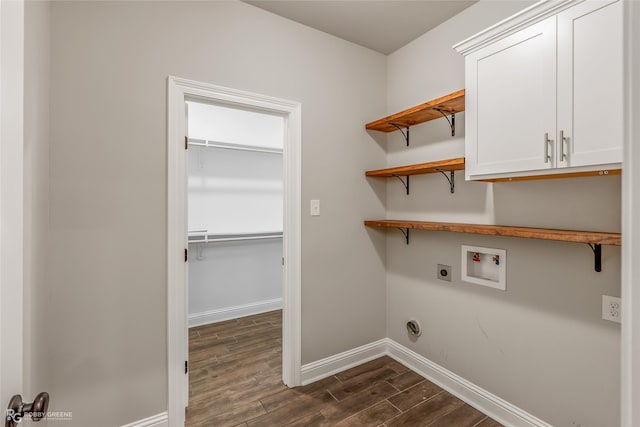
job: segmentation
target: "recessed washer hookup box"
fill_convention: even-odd
[[[506,290],[506,250],[465,245],[462,245],[461,275],[462,281],[473,283],[501,290]]]

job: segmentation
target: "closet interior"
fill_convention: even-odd
[[[283,167],[284,117],[263,112],[244,109],[231,105],[214,105],[190,100],[187,104],[188,182],[188,235],[189,257],[188,275],[189,293],[189,327],[197,326],[279,309],[282,305]]]

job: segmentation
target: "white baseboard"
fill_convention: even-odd
[[[394,341],[388,338],[379,340],[302,366],[302,384],[305,385],[327,377],[339,372],[367,362],[376,358],[387,355],[428,379],[450,393],[499,422],[508,427],[553,427],[545,422],[437,364]]]
[[[516,427],[551,427],[551,425],[543,421],[510,403],[422,356],[392,340],[388,338],[388,345],[387,354],[396,360],[467,403],[504,425]]]
[[[162,413],[140,420],[121,426],[122,427],[169,427],[169,420],[167,411]]]
[[[189,314],[188,319],[189,327],[193,327],[253,315],[276,310],[282,309],[283,298],[277,298],[258,302],[212,310],[204,312]]]
[[[330,376],[344,370],[367,362],[387,354],[387,338],[352,349],[302,366],[301,371],[302,386]]]

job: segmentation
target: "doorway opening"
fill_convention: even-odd
[[[250,387],[260,388],[279,381],[281,363],[282,304],[283,166],[284,116],[232,106],[187,100],[187,193],[188,253],[189,397],[186,426],[205,424],[217,425],[238,407],[243,409],[247,402],[235,400],[216,405],[222,396],[249,393]]]
[[[222,320],[227,315],[253,309],[266,311],[270,304],[277,304],[278,298],[266,298],[255,304],[247,303],[215,308],[195,313],[189,318],[187,256],[206,259],[209,252],[217,250],[213,245],[205,247],[208,243],[236,244],[248,237],[264,243],[282,240],[281,252],[282,296],[282,382],[289,387],[300,385],[301,352],[300,320],[300,233],[301,211],[300,207],[301,171],[301,107],[298,103],[173,77],[168,78],[168,213],[167,222],[168,244],[167,250],[168,264],[168,363],[169,385],[168,408],[170,425],[184,425],[189,388],[188,377],[188,326],[199,321]],[[230,159],[248,146],[255,155],[272,156],[280,151],[282,165],[281,230],[273,229],[273,222],[263,222],[260,226],[249,231],[241,230],[241,219],[228,217],[224,220],[219,215],[217,221],[209,222],[203,218],[190,218],[191,214],[187,209],[189,167],[199,168],[215,150],[226,152],[226,160],[217,164],[228,171],[232,170]],[[221,108],[238,112],[260,113],[263,118],[280,119],[282,148],[261,141],[243,144],[195,135],[190,140],[187,131],[187,104],[190,116],[196,115],[199,108]],[[189,158],[190,145],[204,153]],[[236,127],[242,132],[248,130],[246,123],[239,122]],[[195,180],[209,180],[204,175]],[[223,229],[219,227],[223,223],[229,227]],[[271,206],[276,203],[271,197]],[[206,299],[199,298],[198,304]]]

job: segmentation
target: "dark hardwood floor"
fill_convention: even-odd
[[[394,360],[385,356],[306,386],[289,389],[281,383],[281,310],[190,329],[190,401],[187,413],[187,427],[205,427],[240,426],[244,427],[313,426],[359,426],[388,427],[411,426],[500,427],[501,425]]]

